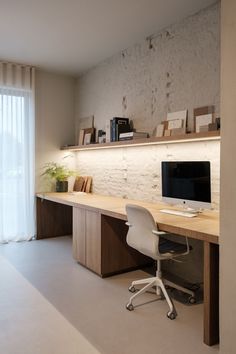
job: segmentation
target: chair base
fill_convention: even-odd
[[[129,301],[126,306],[127,309],[131,311],[134,309],[133,302],[134,299],[142,294],[146,292],[153,287],[157,288],[156,289],[156,293],[160,298],[164,297],[169,307],[169,311],[167,313],[167,317],[171,319],[175,319],[177,315],[177,312],[174,305],[172,300],[169,296],[166,290],[165,285],[176,289],[186,293],[190,295],[189,300],[190,304],[195,302],[195,296],[194,292],[181,286],[174,283],[165,279],[161,278],[158,274],[160,274],[161,273],[157,272],[157,276],[149,278],[133,281],[130,287],[129,286],[129,291],[134,292],[136,291],[135,286],[138,285],[145,285],[144,287],[140,289],[140,290],[130,297]]]

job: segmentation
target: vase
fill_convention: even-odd
[[[68,192],[68,181],[56,181],[56,192]]]

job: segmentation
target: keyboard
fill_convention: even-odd
[[[176,210],[168,209],[162,209],[158,211],[161,211],[159,212],[170,214],[179,216],[186,217],[190,218],[195,217],[199,214],[195,213],[194,213]]]

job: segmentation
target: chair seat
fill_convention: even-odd
[[[183,253],[187,251],[187,247],[186,244],[183,244],[166,239],[162,237],[159,240],[159,251],[161,254],[170,253],[175,254],[179,254]]]

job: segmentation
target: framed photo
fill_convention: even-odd
[[[85,130],[89,129],[94,128],[94,116],[90,116],[86,117],[80,117],[77,119],[76,120],[76,130],[75,128],[76,134],[76,140],[78,144],[79,142],[80,140],[81,142],[80,135],[81,130],[84,130],[84,136],[85,134]],[[81,145],[80,143],[79,145]]]
[[[168,130],[173,129],[184,128],[186,133],[187,121],[187,115],[188,111],[187,110],[183,110],[183,111],[172,112],[167,114],[168,128],[167,128]],[[174,121],[175,122],[170,122],[170,121]],[[171,125],[171,129],[170,127]]]
[[[210,105],[212,106],[205,106],[196,108],[193,110],[194,122],[194,132],[199,132],[200,130],[199,126],[202,125],[207,125],[210,123],[212,123],[212,121],[209,121],[210,117],[209,116],[206,120],[207,123],[203,124],[201,124],[201,118],[199,123],[199,118],[196,117],[205,116],[210,114],[212,115],[212,119],[213,121],[213,117],[215,109],[214,105]],[[196,122],[198,119],[198,127],[196,126]],[[204,118],[203,119],[204,121]]]
[[[90,143],[94,143],[95,141],[95,128],[85,128],[87,129],[83,129],[84,133],[84,140],[83,144],[86,145],[89,143],[90,145]],[[87,134],[90,134],[90,140],[88,143],[88,138],[89,140],[88,136],[85,141],[85,138]]]
[[[86,133],[84,137],[84,145],[87,145],[91,143],[91,133]]]
[[[203,126],[208,127],[208,125],[212,123],[213,119],[213,117],[212,113],[211,113],[203,115],[195,116],[195,132],[198,133],[201,131],[205,130],[200,128]]]
[[[169,120],[168,123],[168,129],[172,130],[173,129],[177,129],[182,128],[183,124],[183,120],[181,119],[172,119],[174,120]]]
[[[158,137],[163,137],[164,133],[164,124],[158,124],[156,128],[156,132],[155,136]]]

